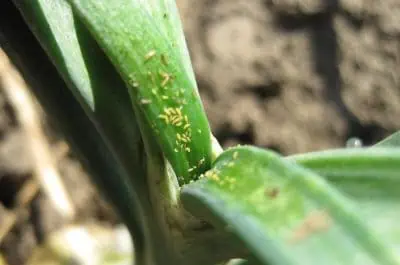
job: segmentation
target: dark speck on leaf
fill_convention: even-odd
[[[270,188],[265,191],[266,195],[272,199],[276,198],[277,197],[279,193],[279,189],[276,187],[272,188]]]

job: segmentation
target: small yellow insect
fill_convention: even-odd
[[[145,61],[148,61],[156,55],[156,50],[152,50],[148,52],[144,57]]]
[[[164,87],[168,84],[167,83],[171,80],[171,75],[167,74],[169,73],[161,72],[160,75],[163,79],[161,83],[161,86]]]
[[[150,104],[151,104],[152,101],[149,99],[141,99],[140,103],[141,101],[141,104],[145,105]]]

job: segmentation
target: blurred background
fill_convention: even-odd
[[[284,155],[344,146],[349,137],[357,137],[366,145],[372,144],[400,128],[400,2],[396,0],[377,1],[373,0],[178,0],[187,40],[201,95],[214,134],[224,147],[239,144],[251,144],[275,150]],[[46,264],[43,258],[56,255],[46,245],[54,245],[53,235],[76,233],[87,238],[99,238],[103,241],[121,242],[119,247],[94,244],[93,249],[115,247],[123,257],[131,250],[126,248],[127,241],[118,219],[108,205],[93,188],[86,174],[59,132],[49,123],[6,58],[1,56],[0,66],[0,264],[19,265],[28,264]],[[59,183],[47,184],[44,177],[49,171],[59,179]],[[47,185],[59,186],[59,194],[48,192]],[[84,264],[84,258],[77,257],[74,264]],[[25,102],[21,106],[20,95],[26,95]],[[30,150],[41,150],[40,158]],[[53,202],[64,193],[60,203]],[[66,253],[57,255],[67,259]],[[103,240],[112,236],[113,240]],[[25,114],[31,111],[28,119]]]

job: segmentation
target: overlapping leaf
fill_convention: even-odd
[[[225,152],[218,158],[212,170],[208,171],[201,181],[185,186],[182,193],[182,199],[188,210],[208,221],[236,232],[263,264],[399,264],[399,259],[389,242],[364,221],[362,213],[358,210],[358,206],[316,174],[267,151],[249,147],[238,147]]]
[[[118,0],[114,1],[82,0],[69,0],[76,12],[86,24],[127,84],[137,116],[143,115],[146,126],[151,127],[151,137],[156,140],[164,154],[171,164],[181,184],[188,183],[210,167],[211,159],[211,134],[208,122],[198,94],[192,71],[188,70],[188,58],[182,59],[184,47],[182,38],[177,38],[181,31],[180,25],[174,25],[178,18],[174,8],[170,8],[173,2],[169,1],[130,1]],[[160,19],[166,19],[165,24],[161,23]]]

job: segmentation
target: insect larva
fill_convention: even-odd
[[[141,99],[140,103],[141,101],[141,104],[145,105],[150,104],[151,104],[152,101],[149,99]]]

